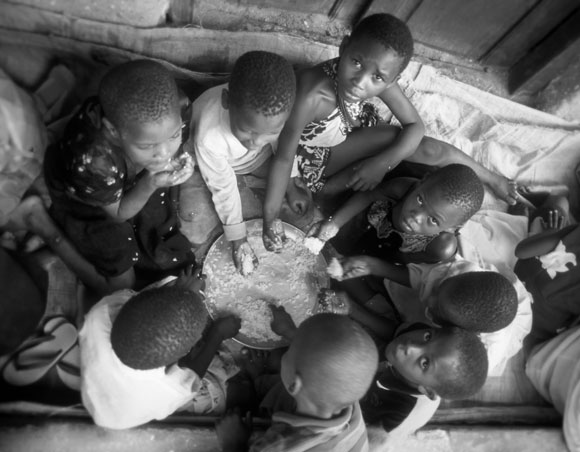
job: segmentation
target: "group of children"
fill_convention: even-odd
[[[274,383],[264,391],[261,407],[272,414],[272,427],[251,441],[249,426],[236,414],[228,414],[216,427],[223,450],[320,450],[361,451],[369,449],[365,424],[381,425],[386,431],[412,432],[427,422],[442,399],[465,399],[481,389],[488,375],[501,375],[507,360],[519,350],[532,324],[531,296],[511,269],[463,260],[457,238],[460,228],[482,205],[485,184],[498,197],[513,205],[518,199],[517,184],[486,169],[452,146],[424,135],[424,124],[396,81],[413,55],[413,41],[406,24],[388,14],[375,14],[364,18],[341,44],[338,58],[298,72],[281,56],[262,51],[251,51],[238,58],[228,83],[210,88],[191,103],[179,90],[170,72],[161,64],[147,60],[132,61],[111,69],[101,82],[98,95],[87,100],[69,123],[62,140],[46,152],[45,176],[52,202],[48,216],[37,198],[26,199],[21,208],[21,223],[41,236],[90,288],[106,296],[87,313],[80,335],[82,400],[98,425],[124,429],[167,416],[177,410],[222,414],[239,400],[234,375],[248,363],[234,362],[222,347],[223,340],[236,336],[241,322],[233,316],[211,322],[203,303],[204,278],[197,269],[190,239],[179,230],[179,186],[199,171],[208,188],[236,267],[245,276],[260,264],[247,240],[237,174],[268,178],[263,210],[263,245],[274,253],[284,247],[285,235],[279,216],[284,197],[297,214],[303,213],[312,195],[329,217],[313,226],[307,234],[334,245],[342,255],[336,286],[350,295],[348,315],[317,314],[296,327],[284,310],[273,309],[272,330],[291,342],[274,373]],[[580,313],[570,297],[555,313],[548,302],[551,294],[534,272],[540,272],[536,255],[547,254],[573,237],[579,228],[557,224],[519,244],[517,273],[534,297],[534,335],[543,340]],[[381,98],[400,125],[387,125],[369,99]],[[138,290],[169,275],[177,278],[163,286]]]

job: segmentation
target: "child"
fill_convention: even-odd
[[[246,229],[243,219],[242,204],[235,174],[253,174],[265,177],[265,171],[277,143],[278,136],[288,117],[293,106],[296,92],[295,76],[291,65],[281,56],[266,51],[253,51],[244,54],[237,60],[232,72],[229,83],[214,87],[206,91],[193,103],[192,126],[194,133],[193,144],[198,165],[202,176],[212,194],[213,205],[223,226],[225,238],[231,242],[234,264],[244,274],[249,273],[257,263],[256,257],[246,238]]]
[[[186,409],[199,414],[224,412],[226,381],[237,369],[225,359],[225,355],[216,353],[223,340],[235,336],[240,329],[240,320],[232,316],[219,319],[210,324],[200,292],[204,285],[203,279],[188,268],[174,284],[145,290],[137,294],[129,290],[120,291],[106,297],[90,310],[80,333],[82,400],[97,425],[117,429],[124,429],[143,424],[155,419],[163,419],[180,409]]]
[[[384,354],[386,361],[380,364],[375,382],[361,402],[361,406],[365,420],[368,424],[379,424],[386,430],[390,432],[389,436],[410,434],[427,423],[439,405],[441,398],[455,400],[464,399],[476,393],[483,385],[487,377],[488,363],[485,348],[475,334],[456,327],[433,328],[420,324],[400,326],[395,338],[386,346]]]
[[[371,274],[385,279],[384,283],[392,303],[404,322],[428,321],[424,314],[427,306],[435,324],[443,320],[447,323],[457,322],[481,332],[480,336],[487,348],[490,375],[502,375],[508,360],[521,349],[524,337],[529,333],[531,326],[531,297],[515,274],[505,266],[500,271],[492,265],[480,266],[457,257],[453,261],[430,265],[410,264],[406,266],[400,266],[368,256],[347,257],[343,263],[344,278],[356,277]],[[483,314],[462,313],[458,310],[461,300],[454,301],[452,297],[464,296],[466,293],[473,297],[467,304],[475,305],[481,300],[496,306],[502,314],[497,319],[491,311],[487,318],[482,317],[473,322],[472,316]],[[517,307],[514,319],[513,292],[506,283],[506,279],[516,292]],[[492,277],[488,272],[501,273],[503,278]],[[379,303],[375,299],[371,309],[381,311],[376,307]],[[508,325],[494,332],[482,332],[488,330],[494,330],[504,324]],[[471,275],[453,279],[457,275]],[[384,298],[381,303],[388,303]],[[445,285],[447,279],[452,281]],[[454,310],[453,314],[445,312]]]
[[[533,315],[532,330],[527,340],[529,346],[545,341],[554,337],[560,332],[570,326],[580,315],[580,304],[578,300],[578,290],[580,286],[580,268],[578,264],[578,257],[580,253],[580,226],[576,224],[559,229],[558,225],[562,224],[561,220],[556,219],[550,223],[556,228],[551,228],[549,223],[545,224],[546,229],[525,239],[517,245],[515,252],[519,260],[516,264],[515,271],[532,295],[533,299],[532,309]]]
[[[136,60],[119,65],[108,72],[100,83],[98,97],[89,98],[71,120],[60,143],[48,150],[45,160],[45,175],[52,201],[51,215],[77,250],[96,270],[95,278],[106,278],[107,293],[117,288],[134,287],[137,280],[148,283],[195,262],[188,239],[181,234],[174,204],[178,191],[178,185],[190,177],[193,171],[193,163],[188,154],[179,154],[184,131],[180,108],[182,100],[175,81],[170,72],[160,64],[149,60]],[[72,268],[76,268],[79,262],[66,262]]]
[[[276,221],[295,156],[298,152],[297,162],[302,176],[313,191],[328,196],[350,189],[362,191],[374,188],[386,174],[404,160],[438,166],[454,163],[463,163],[473,168],[481,179],[492,188],[497,195],[514,203],[517,187],[507,179],[484,168],[458,149],[440,141],[429,138],[423,140],[424,126],[416,110],[405,96],[396,81],[409,62],[413,52],[413,40],[407,25],[389,14],[375,14],[364,18],[354,29],[350,37],[345,37],[339,49],[339,57],[298,73],[297,97],[293,110],[281,134],[277,153],[272,163],[264,209],[264,243],[267,249],[276,250],[282,246],[285,234]],[[364,101],[377,96],[387,105],[403,129],[380,123],[374,107]]]
[[[375,346],[368,334],[357,324],[344,316],[329,313],[316,315],[303,322],[298,329],[282,308],[274,308],[272,312],[283,312],[286,316],[281,331],[275,319],[272,325],[273,331],[282,332],[285,338],[291,340],[291,345],[283,357],[281,365],[282,392],[293,399],[282,409],[274,413],[271,427],[253,442],[249,450],[256,451],[268,450],[301,451],[324,449],[342,451],[367,451],[368,447],[366,430],[358,402],[368,389],[377,368],[378,354]],[[237,415],[230,415],[217,424],[217,433],[224,452],[248,450],[247,443],[250,432]],[[273,391],[281,389],[276,386]]]
[[[355,248],[357,252],[369,254],[401,263],[434,263],[452,258],[457,250],[457,241],[455,236],[460,226],[468,220],[481,206],[484,194],[483,185],[473,170],[464,165],[453,164],[438,169],[422,180],[410,178],[396,178],[382,184],[374,190],[355,194],[327,220],[316,225],[310,232],[325,242],[335,236],[342,226],[361,212],[366,210],[364,230],[369,230]],[[353,234],[349,232],[344,240],[353,243]],[[344,250],[340,243],[336,243],[339,252]]]

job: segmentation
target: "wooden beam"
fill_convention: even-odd
[[[556,30],[540,43],[529,53],[510,68],[508,83],[508,90],[515,96],[525,94],[533,94],[538,92],[567,67],[570,62],[578,58],[580,51],[580,8],[577,8]]]
[[[523,57],[531,49],[537,44],[572,13],[574,9],[578,7],[578,0],[543,0],[536,4],[482,59],[482,64],[491,65],[510,66]]]

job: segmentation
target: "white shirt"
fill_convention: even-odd
[[[271,155],[277,144],[277,136],[273,138],[272,142],[260,149],[248,149],[233,135],[230,124],[229,111],[222,107],[222,91],[228,88],[226,84],[207,89],[192,105],[192,117],[191,128],[196,159],[203,178],[212,194],[212,199],[219,218],[223,225],[226,239],[233,240],[245,237],[246,233],[243,220],[241,197],[237,185],[236,174],[249,174],[263,164]]]
[[[91,309],[85,318],[85,322],[79,334],[81,355],[81,389],[82,401],[97,425],[115,429],[131,428],[151,421],[164,419],[191,401],[201,386],[201,380],[193,370],[181,368],[176,364],[149,370],[137,370],[124,365],[113,351],[110,339],[112,324],[123,304],[136,293],[130,290],[123,290],[106,297]]]
[[[503,374],[507,361],[521,349],[523,340],[531,330],[532,322],[532,313],[531,309],[532,297],[518,278],[507,266],[502,266],[500,270],[491,264],[479,265],[465,260],[458,256],[454,261],[435,264],[408,264],[411,288],[406,287],[385,279],[385,286],[404,321],[427,321],[425,314],[426,303],[434,288],[439,286],[444,280],[459,274],[475,271],[494,271],[500,273],[510,281],[516,290],[518,301],[518,307],[516,315],[511,324],[498,331],[490,333],[480,333],[480,337],[487,349],[489,365],[488,376],[499,376]]]

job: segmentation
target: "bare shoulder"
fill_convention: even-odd
[[[320,120],[328,116],[333,109],[336,108],[336,95],[331,80],[324,72],[321,65],[317,65],[300,71],[297,75],[297,98],[296,103],[301,102],[310,105],[313,113],[312,120]]]
[[[456,254],[458,245],[457,237],[454,233],[445,231],[436,236],[428,245],[426,249],[427,253],[433,256],[435,261],[444,261],[452,258]]]
[[[407,177],[397,177],[392,179],[384,181],[375,189],[380,192],[383,197],[387,198],[398,199],[402,199],[406,194],[419,180],[415,178]]]

